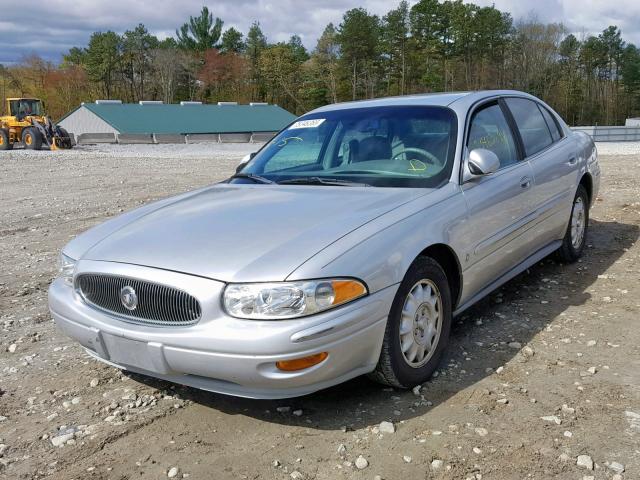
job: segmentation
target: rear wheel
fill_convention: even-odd
[[[13,148],[13,144],[10,141],[9,131],[8,130],[3,128],[4,129],[0,129],[0,150],[10,150]]]
[[[40,150],[42,146],[43,140],[41,133],[37,129],[32,127],[27,127],[29,128],[24,129],[22,135],[22,140],[26,148],[36,150]]]
[[[579,185],[573,203],[571,215],[562,245],[558,251],[558,254],[561,260],[568,263],[574,262],[581,257],[586,243],[589,217],[589,198],[586,190],[583,185]]]
[[[419,257],[409,269],[397,292],[390,311],[379,361],[375,371],[370,376],[378,382],[401,388],[409,388],[427,381],[436,368],[448,341],[451,325],[452,314],[451,295],[446,275],[441,266],[430,257]]]

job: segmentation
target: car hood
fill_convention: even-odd
[[[300,265],[327,246],[368,222],[405,203],[426,194],[430,190],[363,187],[249,185],[217,184],[194,193],[159,202],[155,207],[147,206],[106,223],[85,234],[87,238],[83,240],[81,235],[71,249],[77,252],[80,244],[85,243],[82,259],[128,263],[182,272],[229,282],[264,281],[282,281]]]

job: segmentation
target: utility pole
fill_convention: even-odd
[[[2,78],[2,103],[1,110],[3,116],[5,114],[6,94],[6,73],[4,65],[0,64],[0,75]]]

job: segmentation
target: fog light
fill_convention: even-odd
[[[320,353],[297,359],[276,362],[276,367],[281,370],[286,371],[296,371],[305,369],[311,367],[320,363],[325,360],[328,356],[328,352],[322,352]]]

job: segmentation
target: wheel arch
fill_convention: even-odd
[[[589,205],[593,205],[594,200],[593,195],[593,180],[591,175],[589,172],[585,172],[580,179],[579,184],[583,186],[587,192],[589,203]]]
[[[462,288],[462,269],[458,257],[451,247],[443,243],[435,243],[423,249],[417,257],[422,257],[426,256],[431,258],[438,262],[445,272],[451,293],[452,307],[454,311],[458,304]]]

